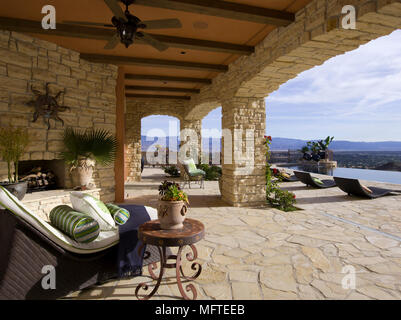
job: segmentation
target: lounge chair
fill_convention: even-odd
[[[1,205],[9,209],[0,209],[0,300],[45,299],[55,299],[63,297],[72,292],[80,290],[96,284],[102,283],[117,277],[118,271],[117,260],[119,238],[118,233],[109,237],[99,235],[100,239],[97,244],[91,243],[86,248],[83,243],[81,247],[71,247],[74,242],[63,234],[57,236],[57,231],[45,220],[29,211],[25,206],[14,197],[6,204],[3,196]],[[42,282],[47,273],[46,266],[55,267],[56,289],[46,289],[42,288]],[[151,252],[150,258],[144,261],[144,266],[160,260],[156,247],[148,246],[147,251]],[[103,231],[108,234],[113,231]]]
[[[361,197],[368,198],[372,199],[384,196],[394,192],[397,193],[401,193],[401,190],[393,190],[381,188],[371,186],[365,187],[367,186],[362,185],[358,179],[343,178],[339,177],[334,177],[335,182],[340,189],[349,195],[353,195]]]
[[[303,183],[309,186],[316,188],[328,188],[335,187],[336,185],[335,181],[330,179],[327,179],[321,180],[312,176],[310,173],[306,172],[298,171],[294,171],[295,176]]]
[[[197,169],[193,159],[188,159],[190,160],[185,160],[180,163],[179,162],[180,172],[182,177],[184,181],[183,189],[187,183],[191,189],[191,182],[199,183],[200,187],[200,188],[204,189],[204,179],[206,175],[206,174],[203,170],[199,169]]]

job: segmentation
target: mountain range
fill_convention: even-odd
[[[401,141],[392,141],[370,142],[359,142],[340,140],[334,140],[330,145],[330,149],[337,151],[401,151]],[[296,139],[276,137],[272,138],[271,150],[293,150],[300,149],[306,144],[307,140]],[[156,137],[151,137],[141,136],[142,151],[148,150],[152,145],[156,143],[157,139]],[[220,143],[220,139],[216,138],[202,138],[202,144],[206,146],[208,142],[210,150],[213,143],[215,149],[219,150]],[[179,146],[179,141],[178,137],[166,137],[165,143],[157,142],[163,147],[168,146],[170,141],[177,141],[176,145]],[[154,148],[153,148],[148,151],[154,151]],[[172,148],[174,151],[176,148]]]

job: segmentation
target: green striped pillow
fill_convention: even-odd
[[[99,224],[96,220],[91,217],[80,212],[75,211],[70,207],[66,205],[59,205],[51,210],[49,216],[51,224],[58,229],[66,234],[74,240],[81,243],[88,243],[94,241],[98,236],[100,232]]]
[[[130,217],[130,215],[129,211],[114,204],[108,203],[106,205],[107,208],[110,212],[116,224],[122,225],[127,222],[127,221]]]

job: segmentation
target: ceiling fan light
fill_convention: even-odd
[[[128,48],[132,43],[133,45],[133,40],[135,36],[137,29],[132,25],[125,23],[120,23],[117,27],[117,28],[121,42]]]

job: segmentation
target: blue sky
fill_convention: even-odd
[[[336,140],[365,141],[401,141],[401,29],[389,35],[370,42],[355,50],[333,58],[321,65],[300,74],[295,78],[282,85],[279,89],[266,98],[266,114],[267,128],[266,133],[274,137],[297,138],[306,140],[323,138],[329,135],[334,136]],[[169,120],[173,122],[172,127],[178,127],[177,118],[162,116],[152,116],[142,119],[142,134],[146,134],[150,128],[159,128],[168,133]],[[202,121],[202,129],[221,129],[221,108],[217,108],[208,114]]]

